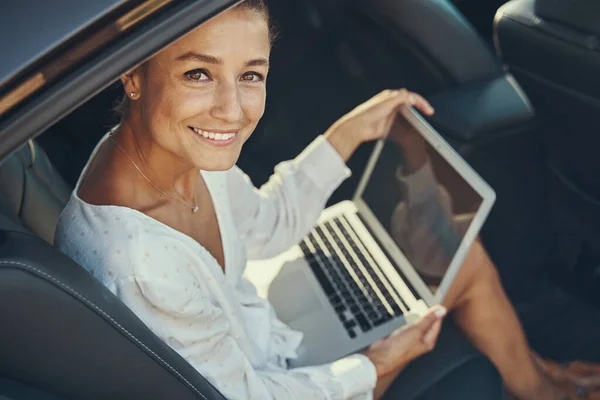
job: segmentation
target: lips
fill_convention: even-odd
[[[223,133],[208,131],[193,127],[190,127],[194,132],[206,139],[207,139],[219,142],[226,142],[232,140],[237,134],[237,132],[231,132]]]

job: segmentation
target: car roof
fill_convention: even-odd
[[[0,86],[5,84],[20,72],[41,59],[62,44],[75,37],[85,29],[89,28],[92,24],[116,9],[134,1],[126,0],[95,0],[91,1],[71,0],[54,0],[50,1],[30,0],[0,2],[0,55]]]
[[[240,2],[240,0],[95,0],[91,1],[71,0],[19,0],[15,1],[0,1],[0,49],[2,55],[0,63],[0,160],[4,158],[112,83],[121,75],[213,16]]]

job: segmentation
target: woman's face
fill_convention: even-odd
[[[155,144],[180,157],[183,162],[204,170],[227,170],[237,162],[243,143],[249,138],[263,114],[266,100],[266,80],[270,50],[269,31],[266,18],[255,10],[231,10],[212,19],[171,45],[147,62],[144,68],[139,68],[131,75],[131,79],[125,78],[126,90],[130,91],[127,83],[133,84],[140,96],[131,107],[142,118],[134,118],[145,126],[141,128],[150,135]]]

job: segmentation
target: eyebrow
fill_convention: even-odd
[[[191,52],[188,52],[176,58],[179,61],[196,60],[205,63],[218,65],[223,63],[222,59],[209,55]],[[265,58],[257,58],[259,59],[250,60],[245,63],[245,67],[260,66],[269,66],[269,61]]]

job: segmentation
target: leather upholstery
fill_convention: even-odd
[[[12,215],[18,216],[23,225],[34,233],[48,242],[53,243],[55,227],[59,217],[70,196],[71,190],[61,177],[56,173],[43,149],[31,140],[26,145],[5,160],[0,166],[0,193],[12,211]]]
[[[493,51],[485,44],[471,25],[449,0],[404,0],[400,1],[378,0],[361,0],[357,2],[363,11],[376,19],[394,35],[401,34],[405,36],[420,48],[423,53],[430,59],[453,84],[460,84],[493,78],[501,74],[502,70],[499,61]]]
[[[472,142],[478,140],[489,140],[501,135],[512,134],[529,128],[533,125],[534,113],[531,105],[519,86],[510,76],[502,76],[489,81],[473,83],[445,92],[431,96],[429,100],[436,112],[430,119],[432,125],[449,137],[463,143]]]
[[[29,234],[15,231],[15,224],[0,223],[0,319],[2,323],[2,339],[0,343],[0,376],[61,398],[92,399],[225,399],[195,369],[155,335],[120,301],[100,283],[78,265],[45,242]],[[12,400],[30,399],[29,391],[20,392],[12,385],[0,384],[0,397],[10,394]]]
[[[597,149],[600,145],[600,138],[597,134],[600,129],[600,80],[597,75],[600,70],[600,38],[592,32],[585,31],[583,26],[576,28],[555,22],[550,22],[536,14],[539,4],[553,4],[556,9],[560,6],[571,7],[573,2],[564,0],[547,3],[543,0],[513,0],[498,10],[495,26],[498,49],[507,65],[523,87],[545,123],[543,136],[548,162],[576,187],[590,196],[600,199],[600,182],[597,177],[598,165]],[[595,16],[585,17],[580,21],[600,20],[600,8],[590,5],[586,10],[596,12]],[[570,17],[577,15],[571,12]]]
[[[558,273],[563,274],[565,266],[572,266],[577,263],[582,249],[588,248],[595,252],[599,252],[598,238],[600,234],[600,190],[598,149],[600,145],[600,82],[598,78],[600,69],[600,3],[596,0],[512,0],[499,9],[495,21],[496,45],[504,61],[526,91],[540,116],[544,161],[548,169],[547,192],[546,199],[549,217],[546,224],[555,244],[549,250],[548,257],[557,267]]]
[[[536,14],[536,6],[540,0],[512,0],[499,9],[495,20],[496,46],[504,61],[515,73],[522,72],[544,81],[548,85],[558,85],[569,91],[574,91],[584,96],[593,97],[600,100],[600,81],[597,77],[600,70],[600,39],[582,25],[577,28],[549,21]],[[567,8],[571,7],[571,0],[564,0],[560,2]],[[597,10],[596,19],[600,19],[600,10]],[[596,24],[600,28],[600,20]]]
[[[30,142],[0,164],[0,296],[0,320],[2,324],[0,346],[0,395],[16,400],[33,398],[122,399],[225,399],[195,369],[149,330],[121,301],[77,264],[47,243],[53,241],[55,225],[71,191],[54,170],[42,149],[36,143]],[[44,240],[34,237],[20,222]]]
[[[540,17],[551,22],[555,22],[569,26],[573,28],[578,29],[600,35],[600,3],[596,0],[537,0],[535,4],[535,13]]]

